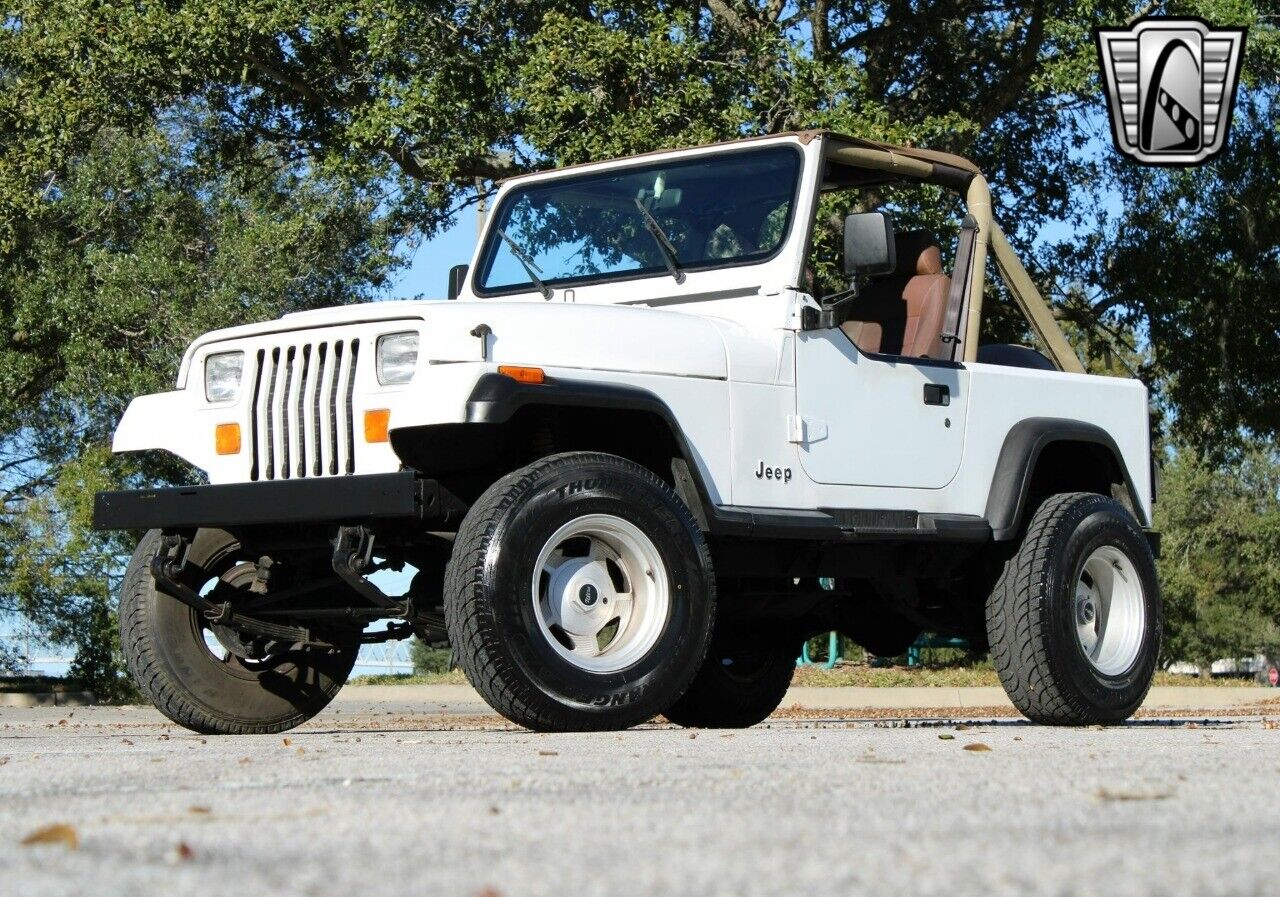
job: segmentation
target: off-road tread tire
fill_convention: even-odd
[[[323,690],[323,697],[291,714],[266,721],[245,720],[213,709],[193,699],[190,693],[165,667],[158,658],[154,632],[146,605],[157,590],[150,569],[150,561],[160,546],[160,530],[150,530],[141,540],[126,570],[119,594],[119,616],[122,652],[126,667],[142,692],[163,715],[179,725],[201,734],[226,735],[274,734],[295,728],[323,710],[344,684],[345,677]]]
[[[711,608],[714,613],[714,580],[710,552],[691,512],[670,486],[645,467],[617,456],[601,453],[575,452],[549,455],[499,479],[471,507],[455,537],[453,553],[445,576],[446,625],[459,662],[469,682],[495,711],[516,724],[539,732],[613,731],[641,724],[658,715],[670,701],[647,701],[612,716],[591,716],[567,707],[547,695],[521,675],[499,638],[497,620],[485,601],[478,599],[490,546],[504,512],[553,471],[596,463],[639,478],[671,500],[685,519],[686,526],[696,535],[696,549],[709,583]],[[683,695],[701,665],[701,661],[675,684],[674,692]],[[711,633],[709,625],[699,652],[704,660]]]
[[[1127,520],[1138,531],[1128,511],[1115,500],[1097,493],[1063,493],[1050,496],[1036,510],[1017,551],[1008,561],[985,606],[991,658],[1011,702],[1029,719],[1039,724],[1077,726],[1121,723],[1140,705],[1150,687],[1150,676],[1130,708],[1117,712],[1102,712],[1082,699],[1050,656],[1049,621],[1045,619],[1045,596],[1054,574],[1050,563],[1061,540],[1068,539],[1076,526],[1096,511],[1108,510]],[[1154,563],[1147,548],[1147,563]]]

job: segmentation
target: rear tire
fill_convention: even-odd
[[[1159,652],[1161,608],[1154,558],[1143,532],[1125,508],[1110,498],[1089,492],[1053,495],[1037,509],[1017,552],[1008,562],[987,603],[987,624],[993,662],[1011,701],[1034,722],[1057,725],[1117,724],[1137,711],[1149,690]]]
[[[662,714],[673,723],[690,728],[747,728],[767,719],[782,702],[790,685],[796,666],[796,646],[743,631],[730,631],[714,637],[705,662],[687,692]]]
[[[684,692],[705,658],[715,606],[715,585],[709,550],[690,512],[669,486],[650,471],[625,459],[605,454],[571,453],[549,456],[512,473],[492,485],[471,508],[458,532],[445,580],[445,612],[450,641],[471,684],[497,712],[513,722],[538,731],[623,730],[653,718]]]
[[[160,546],[160,531],[152,530],[141,540],[122,581],[119,606],[122,651],[127,666],[141,690],[163,714],[176,723],[201,734],[264,734],[281,732],[300,725],[324,709],[346,681],[357,657],[356,647],[327,650],[311,648],[294,649],[260,661],[243,660],[228,650],[220,659],[209,646],[203,615],[172,597],[158,591],[149,567]],[[223,530],[199,530],[193,540],[182,580],[198,591],[211,579],[222,578],[232,583],[246,568],[237,539]]]

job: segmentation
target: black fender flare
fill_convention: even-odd
[[[1039,458],[1045,448],[1056,442],[1081,442],[1099,446],[1109,452],[1121,476],[1139,525],[1145,528],[1152,522],[1145,520],[1143,506],[1121,452],[1111,435],[1097,425],[1068,419],[1050,418],[1028,418],[1013,426],[1006,436],[999,454],[988,495],[985,516],[991,526],[994,540],[1008,540],[1016,535],[1026,513],[1032,476]]]
[[[703,529],[717,516],[696,460],[697,456],[670,407],[655,393],[640,387],[547,377],[543,383],[526,383],[498,373],[486,373],[479,377],[466,402],[465,420],[469,424],[506,424],[520,409],[529,406],[594,408],[647,412],[656,415],[668,426],[683,461],[683,470],[673,470],[677,492],[686,503]]]

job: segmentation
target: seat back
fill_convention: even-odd
[[[925,358],[946,358],[946,349],[941,340],[951,280],[942,272],[940,246],[928,231],[919,230],[900,233],[895,237],[897,266],[892,273],[872,281],[855,303],[842,329],[862,352]]]

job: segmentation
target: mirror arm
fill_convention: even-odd
[[[805,306],[801,313],[801,331],[832,329],[839,326],[847,320],[845,315],[850,304],[857,300],[861,291],[856,280],[850,288],[819,301],[819,308]]]

